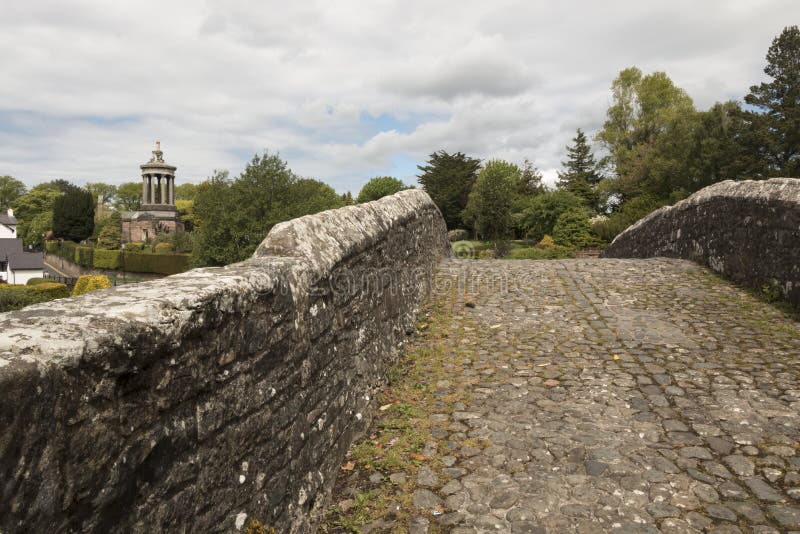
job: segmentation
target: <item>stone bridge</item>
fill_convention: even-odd
[[[330,500],[344,516],[359,494],[385,497],[366,531],[461,532],[786,532],[800,529],[800,329],[796,319],[691,261],[667,258],[536,261],[439,260],[448,253],[442,216],[422,191],[407,191],[376,202],[306,217],[276,226],[250,261],[219,269],[205,269],[0,315],[0,530],[4,532],[237,532],[255,518],[283,532],[313,532]],[[684,254],[755,288],[765,285],[793,301],[798,285],[798,182],[779,180],[743,186],[729,183],[663,211],[619,237],[609,254],[643,256]],[[412,388],[417,405],[408,407],[415,435],[427,438],[405,472],[373,468],[365,478],[360,460],[345,463],[351,443],[360,435],[381,440],[385,378],[403,344],[420,371]],[[428,293],[435,308],[414,338],[414,319]],[[759,247],[721,245],[732,227],[736,239],[768,241]],[[715,204],[734,211],[728,225],[721,224]],[[650,225],[670,230],[663,243],[647,232]],[[336,531],[346,523],[325,520],[323,528]],[[681,223],[705,224],[700,236]],[[784,248],[780,257],[770,253],[773,239]]]

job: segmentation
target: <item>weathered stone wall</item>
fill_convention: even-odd
[[[412,332],[415,310],[429,288],[435,264],[449,250],[443,218],[426,193],[411,189],[372,203],[322,213],[276,225],[250,260],[222,268],[200,269],[154,281],[96,292],[0,315],[0,532],[228,532],[240,529],[251,519],[258,519],[285,533],[311,531],[349,443],[367,425],[376,390],[403,340]]]
[[[785,298],[800,306],[800,179],[777,178],[763,181],[724,181],[705,188],[673,206],[661,208],[636,223],[619,235],[604,252],[604,256],[619,258],[639,258],[660,256],[690,259],[706,265],[740,283],[759,289],[766,285],[779,289]]]

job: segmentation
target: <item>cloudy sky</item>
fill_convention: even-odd
[[[610,100],[609,86],[619,70],[635,64],[645,72],[663,70],[704,109],[718,100],[741,99],[751,85],[762,80],[766,49],[785,26],[800,22],[799,0],[543,1],[385,1],[280,1],[76,1],[0,0],[0,175],[10,174],[29,185],[61,177],[77,182],[139,180],[138,165],[149,158],[154,140],[161,139],[167,161],[178,166],[178,181],[199,182],[215,169],[227,169],[236,176],[252,156],[265,150],[280,153],[296,173],[326,181],[340,191],[357,191],[371,176],[391,174],[413,184],[418,165],[437,149],[520,162],[527,156],[552,180],[577,126],[593,134],[601,125]]]

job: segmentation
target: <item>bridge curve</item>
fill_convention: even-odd
[[[664,207],[643,218],[620,234],[604,252],[604,257],[627,258],[643,258],[661,256],[689,259],[705,265],[737,282],[760,290],[765,287],[778,293],[800,308],[800,178],[776,178],[761,181],[723,181],[705,188],[673,206]]]

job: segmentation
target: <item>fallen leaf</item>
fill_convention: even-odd
[[[369,437],[369,438],[375,440],[373,439],[377,439],[377,435],[375,434],[371,434]]]
[[[384,405],[379,408],[380,411],[384,411],[390,408],[391,408],[392,404],[391,403],[389,404]]]
[[[613,355],[613,360],[617,361],[621,358],[616,354]]]
[[[342,465],[341,469],[347,471],[351,471],[353,470],[355,466],[354,462],[348,462],[343,465]]]
[[[420,461],[424,461],[427,460],[427,457],[421,454],[415,453],[413,453],[410,455],[412,459]]]
[[[490,326],[490,329],[496,329],[501,327],[502,325],[503,324],[500,323]]]

